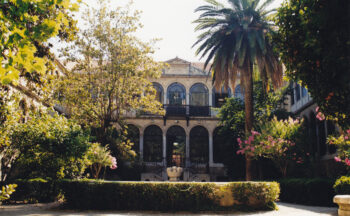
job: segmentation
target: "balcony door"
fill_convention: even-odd
[[[172,83],[168,88],[167,92],[168,104],[171,105],[185,105],[186,101],[186,90],[184,86],[182,84],[178,83]]]
[[[192,86],[190,90],[190,105],[193,106],[208,106],[209,104],[209,95],[207,87],[203,84],[201,83],[197,83]]]
[[[182,127],[178,126],[173,126],[168,129],[166,136],[167,142],[166,151],[167,149],[167,166],[173,166],[184,167],[186,142],[186,135],[185,131]]]

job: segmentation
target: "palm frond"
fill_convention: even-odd
[[[266,11],[264,10],[276,0],[265,0],[265,2],[260,6],[258,6],[257,10],[260,14],[261,13],[264,11]]]

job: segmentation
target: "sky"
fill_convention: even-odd
[[[194,13],[194,9],[207,3],[203,0],[134,0],[132,8],[138,10],[142,11],[140,22],[142,23],[143,28],[138,30],[136,36],[145,42],[155,38],[162,39],[154,45],[155,51],[153,56],[156,61],[165,61],[177,57],[193,62],[204,62],[206,59],[201,59],[195,55],[196,47],[192,48],[192,46],[195,42],[197,37],[200,33],[194,31],[196,24],[192,23],[199,15],[199,13]],[[130,0],[110,0],[112,7],[125,6]],[[96,7],[96,0],[84,0],[89,7]],[[275,8],[282,4],[282,0],[275,0],[275,1],[270,8]],[[78,16],[78,23],[79,19],[80,13]]]

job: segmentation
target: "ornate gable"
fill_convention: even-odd
[[[175,58],[165,61],[165,63],[172,64],[188,64],[188,65],[192,63],[190,62],[189,62],[180,58],[177,57]]]

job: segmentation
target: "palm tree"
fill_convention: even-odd
[[[272,44],[269,35],[273,33],[273,26],[267,19],[273,10],[267,11],[264,9],[274,0],[267,0],[261,3],[260,0],[228,0],[227,7],[216,0],[205,0],[209,5],[200,6],[194,12],[201,12],[198,19],[193,22],[198,24],[195,31],[205,31],[197,37],[198,39],[193,46],[199,45],[196,54],[201,54],[200,58],[206,57],[204,69],[210,64],[210,71],[212,71],[214,85],[218,90],[222,85],[226,88],[230,85],[234,86],[237,78],[241,81],[245,93],[244,97],[245,101],[245,130],[246,134],[250,133],[253,127],[253,69],[258,70],[262,81],[266,88],[270,79],[274,86],[278,87],[282,85],[282,67],[278,60],[278,56],[274,53]],[[251,163],[250,156],[246,156],[246,180],[252,180]]]

